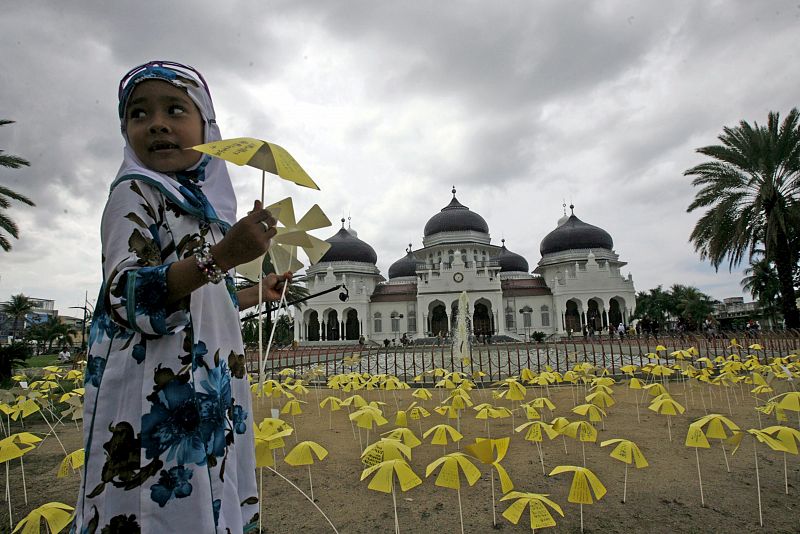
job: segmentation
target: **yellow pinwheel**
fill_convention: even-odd
[[[414,433],[411,429],[405,427],[402,427],[380,434],[389,439],[399,440],[400,441],[412,449],[422,443],[421,441]]]
[[[586,396],[585,399],[588,403],[594,404],[600,408],[607,408],[614,405],[615,401],[610,393],[602,389],[598,389],[598,390]]]
[[[546,434],[549,439],[552,440],[560,434],[549,424],[542,421],[529,421],[515,428],[515,432],[520,432],[527,429],[524,439],[535,444],[540,458],[540,462],[542,467],[543,475],[546,474],[543,459],[542,446],[543,436]]]
[[[586,416],[588,415],[590,421],[595,422],[601,422],[606,415],[606,413],[603,409],[596,405],[590,403],[586,403],[574,407],[571,411],[579,415]]]
[[[296,446],[285,456],[284,461],[291,466],[307,466],[310,486],[310,494],[312,502],[314,498],[313,487],[313,483],[311,473],[311,465],[315,463],[314,456],[320,461],[328,456],[328,451],[323,447],[317,443],[312,441],[303,441],[296,444]]]
[[[55,502],[50,502],[36,508],[17,524],[11,534],[19,532],[26,534],[37,534],[41,532],[41,524],[43,520],[46,524],[47,532],[52,533],[58,533],[70,524],[73,516],[74,508],[66,504]]]
[[[374,475],[368,486],[369,489],[386,493],[391,493],[393,498],[395,531],[399,533],[399,522],[397,514],[395,491],[395,476],[397,479],[400,489],[404,492],[423,483],[420,479],[404,459],[388,460],[367,468],[361,473],[361,480],[363,481],[371,475]]]
[[[587,421],[579,420],[568,424],[559,431],[561,434],[580,441],[582,449],[584,467],[586,463],[585,450],[585,442],[596,442],[597,438],[597,429]]]
[[[606,493],[606,489],[594,473],[585,467],[571,466],[556,466],[548,476],[553,476],[559,474],[569,472],[573,472],[573,477],[568,497],[569,502],[580,504],[581,530],[583,532],[583,513],[582,509],[584,504],[593,504],[594,500],[600,500]]]
[[[723,441],[735,439],[737,434],[741,432],[740,428],[732,421],[726,417],[719,414],[709,414],[690,424],[685,443],[686,446],[695,448],[698,477],[700,487],[701,499],[701,503],[704,507],[704,496],[702,482],[698,449],[711,447],[707,438],[719,439],[725,460],[727,471],[730,472],[726,451],[724,447]]]
[[[463,516],[460,493],[461,485],[461,474],[470,487],[480,478],[480,472],[464,453],[458,452],[454,452],[443,456],[432,462],[426,467],[426,477],[429,477],[435,470],[441,466],[434,485],[457,490],[461,531],[463,534]]]
[[[669,441],[672,441],[671,432],[671,417],[680,414],[684,413],[685,409],[682,405],[670,397],[668,393],[664,393],[658,397],[657,396],[648,407],[651,411],[667,416]]]
[[[785,449],[783,453],[785,493],[789,495],[788,474],[786,456],[787,452],[794,455],[799,455],[798,444],[800,444],[800,432],[796,429],[785,426],[771,426],[762,429],[762,431],[778,441]]]
[[[533,533],[538,529],[556,526],[556,523],[547,507],[550,507],[563,517],[565,516],[560,506],[548,498],[548,494],[525,493],[516,491],[512,491],[501,498],[500,501],[511,500],[515,501],[504,511],[502,515],[511,522],[516,525],[519,521],[526,507],[529,507],[530,526]]]
[[[85,458],[84,449],[82,448],[68,454],[61,463],[57,474],[57,478],[62,478],[67,476],[71,473],[69,472],[77,470],[84,465]]]
[[[622,502],[626,503],[627,487],[627,474],[628,466],[632,464],[637,468],[645,468],[649,465],[647,461],[638,446],[634,442],[629,440],[616,438],[608,440],[602,441],[600,447],[617,444],[609,456],[623,462],[625,466],[623,498]]]
[[[463,437],[463,435],[450,425],[444,424],[440,424],[432,427],[423,433],[423,439],[427,439],[431,435],[431,445],[442,445],[445,452],[447,443],[454,443],[460,441]]]
[[[332,412],[341,410],[341,401],[338,397],[332,396],[328,396],[323,399],[319,404],[320,407],[323,408],[327,406],[329,409],[329,430],[332,430]]]
[[[465,452],[481,462],[494,468],[491,472],[491,486],[493,517],[493,525],[497,525],[496,518],[496,510],[494,480],[494,470],[496,470],[501,483],[501,490],[503,494],[507,493],[514,489],[514,485],[510,477],[505,469],[500,463],[507,453],[510,441],[510,437],[499,439],[489,439],[477,438],[475,443],[465,446]]]
[[[5,463],[6,477],[6,496],[10,495],[9,480],[9,461],[19,458],[21,467],[24,498],[26,506],[28,502],[24,468],[23,456],[33,450],[43,440],[32,433],[26,432],[19,432],[0,440],[0,463]],[[9,501],[9,516],[11,519],[11,505]]]
[[[432,397],[431,393],[426,389],[424,388],[417,388],[412,394],[412,396],[421,400],[430,400]]]

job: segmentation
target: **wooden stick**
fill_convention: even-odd
[[[760,492],[760,481],[758,465],[757,456],[757,443],[754,439],[754,453],[756,474],[757,484],[758,497],[759,513],[759,518],[760,526],[763,527],[762,506]]]
[[[546,475],[545,468],[543,461],[543,459],[541,443],[537,442],[535,442],[539,453],[540,461],[542,467],[543,475]]]
[[[394,515],[395,533],[399,534],[399,524],[397,512],[396,499],[393,480],[392,481],[391,486],[393,502]]]
[[[697,466],[698,474],[698,478],[700,487],[701,499],[701,504],[703,507],[705,506],[704,499],[701,474],[698,449],[695,447]]]
[[[491,488],[492,502],[493,522],[493,526],[497,526],[496,515],[495,495],[494,478],[494,471],[490,466],[491,476]]]
[[[313,483],[311,473],[311,468],[310,463],[308,466],[307,464],[309,478],[310,488],[310,494],[312,502],[314,500],[313,487]]]
[[[628,466],[626,462],[625,466],[624,485],[623,499],[623,503],[627,502],[626,501],[627,478]]]
[[[725,444],[721,441],[720,440],[720,444],[722,448],[725,460],[727,472],[730,473],[730,470],[727,455],[724,445]]]
[[[457,488],[458,501],[459,507],[459,513],[461,529],[461,534],[464,534],[463,517],[462,506],[460,494],[460,488]]]

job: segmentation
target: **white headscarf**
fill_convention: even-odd
[[[209,90],[201,75],[192,67],[165,61],[152,61],[130,71],[120,82],[119,101],[119,112],[122,132],[125,139],[123,162],[111,187],[112,190],[120,181],[131,179],[141,179],[158,188],[172,200],[182,206],[189,213],[207,219],[211,222],[221,222],[223,226],[228,227],[236,222],[236,213],[237,207],[235,194],[224,160],[204,155],[189,171],[198,171],[198,185],[212,207],[216,217],[208,213],[200,214],[196,208],[192,206],[181,186],[172,175],[151,170],[143,165],[136,156],[129,143],[126,132],[125,111],[127,101],[136,85],[142,81],[155,79],[165,81],[184,90],[197,106],[204,120],[204,143],[222,140]]]

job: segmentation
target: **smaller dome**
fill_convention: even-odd
[[[553,253],[574,249],[600,249],[613,250],[613,240],[608,232],[598,227],[586,223],[577,218],[573,212],[567,220],[545,236],[540,245],[540,252],[542,256]],[[569,207],[573,209],[574,205]]]
[[[501,268],[501,272],[511,272],[515,271],[524,272],[529,272],[529,265],[526,259],[522,256],[508,250],[505,246],[505,239],[502,240],[502,246],[500,251],[496,258]]]
[[[418,261],[411,251],[411,244],[406,251],[407,255],[393,263],[388,270],[388,275],[389,279],[412,276],[416,276],[417,265]]]
[[[325,241],[332,246],[319,261],[320,263],[338,261],[348,261],[375,264],[377,263],[377,255],[374,249],[367,243],[354,236],[350,231],[344,227],[344,219],[342,219],[342,228],[334,235]]]

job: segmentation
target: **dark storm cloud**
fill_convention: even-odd
[[[1,294],[31,287],[56,296],[96,282],[99,262],[98,223],[109,185],[121,160],[122,141],[115,108],[118,78],[133,65],[159,57],[198,65],[212,88],[223,134],[274,136],[320,179],[324,192],[312,194],[279,184],[269,186],[272,195],[292,195],[299,206],[319,202],[335,223],[322,237],[335,233],[339,217],[352,212],[354,228],[377,250],[383,274],[410,241],[419,249],[425,221],[449,202],[451,185],[459,187],[459,200],[487,218],[495,245],[502,236],[535,267],[539,242],[555,225],[562,198],[576,203],[580,218],[609,230],[623,259],[630,262],[639,290],[680,278],[737,295],[737,276],[715,275],[703,267],[686,239],[698,215],[684,212],[694,193],[682,172],[699,161],[694,148],[714,143],[722,128],[743,119],[764,121],[768,110],[786,111],[797,104],[796,83],[800,73],[796,43],[800,11],[795,2],[478,2],[243,2],[145,2],[37,1],[8,3],[0,22],[0,117],[19,121],[0,130],[0,148],[31,160],[30,169],[0,171],[0,181],[37,201],[37,208],[13,207],[23,237],[5,261],[29,277],[3,271]],[[242,207],[258,195],[259,185],[244,169],[231,171]]]

